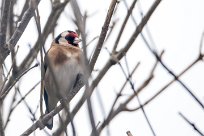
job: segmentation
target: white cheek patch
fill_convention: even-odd
[[[68,44],[67,40],[65,38],[61,38],[57,41],[59,41],[59,44]]]

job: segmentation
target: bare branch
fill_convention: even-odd
[[[162,0],[155,0],[155,2],[153,4],[150,8],[146,15],[144,16],[141,22],[136,28],[135,32],[133,34],[124,48],[119,51],[120,53],[119,55],[118,53],[118,58],[121,59],[125,54],[131,46],[135,40],[141,32],[145,25],[148,21],[152,14],[155,10],[161,1]]]
[[[120,112],[124,111],[128,111],[128,110],[127,106],[130,101],[134,99],[132,98],[135,98],[141,91],[142,90],[149,84],[153,77],[153,73],[158,63],[158,61],[157,61],[150,72],[149,76],[148,77],[143,83],[137,90],[138,91],[134,91],[136,92],[130,96],[127,100],[124,101],[126,102],[121,103],[114,111],[112,106],[112,108],[108,115],[108,116],[104,121],[100,127],[99,126],[98,130],[100,133],[106,126],[107,125],[111,122],[112,119],[116,117],[116,114],[117,116]],[[130,81],[129,77],[128,79],[127,77],[126,82]],[[117,97],[116,98],[117,100]]]
[[[101,34],[100,35],[99,40],[94,53],[91,60],[90,65],[90,71],[92,71],[94,67],[95,64],[100,52],[104,42],[109,26],[111,19],[113,15],[114,10],[117,3],[117,0],[112,0],[112,1],[109,8],[104,24],[102,28]]]
[[[5,135],[3,127],[2,113],[2,101],[0,104],[0,136],[5,136]]]
[[[166,89],[177,80],[174,79],[172,80],[162,87],[158,92],[145,102],[142,106],[144,106],[148,104],[153,100],[156,98]],[[179,78],[189,70],[197,63],[200,61],[200,58],[197,58],[188,66],[179,74],[176,76]],[[134,109],[128,109],[128,111],[134,111],[140,109],[141,107],[140,106]]]
[[[18,68],[18,70],[16,74],[16,77],[20,76],[25,70],[29,68],[33,61],[36,57],[39,51],[44,44],[46,39],[50,33],[54,30],[54,26],[55,26],[58,19],[60,15],[64,9],[66,5],[69,1],[70,0],[66,0],[66,1],[62,3],[55,8],[55,7],[53,8],[51,13],[49,17],[42,33],[42,35],[41,39],[42,39],[41,41],[39,37],[34,47],[30,50],[30,52],[25,58]],[[7,89],[15,82],[14,78],[11,77],[8,81],[6,85],[5,86],[5,90],[9,90]]]
[[[128,131],[126,132],[127,136],[133,136],[130,131]]]
[[[127,14],[123,23],[121,27],[120,32],[119,32],[116,40],[114,45],[112,53],[113,52],[115,52],[121,37],[126,25],[129,18],[132,13],[133,10],[137,1],[138,0],[134,0],[132,4],[131,5],[131,6],[128,10]]]
[[[195,95],[183,82],[179,79],[178,78],[174,73],[173,71],[169,69],[159,57],[157,53],[152,49],[150,48],[149,44],[145,38],[143,38],[144,41],[146,46],[147,46],[150,51],[160,63],[167,72],[174,77],[175,80],[180,83],[181,86],[189,93],[200,106],[204,109],[204,105],[202,103]],[[204,57],[200,54],[199,57],[200,60]],[[138,28],[140,26],[139,24]]]
[[[179,115],[192,127],[193,127],[194,130],[202,136],[204,136],[204,134],[197,128],[195,124],[188,120],[183,114],[179,112]]]
[[[19,79],[29,71],[34,68],[38,66],[40,64],[35,64],[34,66],[30,68],[25,71],[15,79],[12,85],[7,89],[4,88],[2,92],[1,93],[0,100],[3,100],[5,97],[9,92],[15,84],[17,82],[18,82]]]
[[[62,104],[61,104],[58,106],[52,111],[48,114],[47,114],[37,121],[29,128],[20,136],[25,136],[29,135],[38,128],[39,128],[43,125],[41,124],[45,124],[58,113],[64,108]],[[77,84],[73,90],[71,90],[71,91],[68,95],[66,103],[67,101],[67,105],[71,100],[78,92],[80,88],[84,85],[84,82],[82,78],[80,78],[80,79],[77,83]],[[71,117],[74,115],[70,115]]]
[[[4,60],[9,53],[8,47],[5,46],[6,41],[7,25],[9,23],[7,23],[9,16],[9,9],[11,1],[12,0],[3,0],[2,3],[2,10],[0,26],[0,65],[3,65],[1,64],[5,61]]]
[[[88,95],[84,95],[86,94],[86,89],[84,94],[78,103],[75,107],[72,112],[72,115],[75,115],[81,107],[86,100],[92,93],[94,89],[98,84],[105,74],[109,69],[112,65],[116,64],[124,55],[127,52],[123,52],[126,51],[130,48],[127,46],[131,46],[132,43],[129,43],[129,42],[133,42],[134,41],[130,40],[127,45],[126,46],[126,47],[116,54],[111,54],[113,55],[108,61],[104,67],[102,69],[96,78],[92,83],[92,87],[90,88],[92,88]],[[141,30],[146,23],[156,7],[157,7],[160,1],[161,0],[159,0],[155,2],[147,14],[146,17],[143,18],[143,20],[139,26],[140,26],[140,29],[136,29],[136,31],[138,34],[134,35],[134,33],[131,39],[135,40],[134,38],[136,38]],[[143,89],[150,81],[152,78],[151,76],[149,79],[145,81],[144,86],[142,86],[139,90],[139,91]],[[117,110],[116,112],[115,116],[117,114]],[[136,37],[134,37],[135,35]],[[129,48],[126,48],[127,47]],[[99,131],[100,133],[100,130]]]
[[[9,41],[8,40],[7,46],[4,47],[4,49],[1,49],[0,52],[2,55],[0,58],[0,62],[3,62],[8,55],[9,53],[9,49],[7,48],[13,49],[23,33],[29,22],[32,17],[33,17],[35,9],[31,6],[26,10],[26,13],[25,11],[24,15],[22,19],[19,23],[14,33]],[[38,4],[40,0],[36,0],[37,5]]]
[[[0,44],[1,48],[4,48],[2,47],[6,45],[4,45],[6,41],[7,26],[8,24],[9,13],[9,9],[11,2],[11,0],[3,0],[2,3],[3,6],[2,9],[3,7],[2,12],[1,20],[0,29]]]
[[[15,64],[15,59],[14,59],[13,58],[12,65],[9,70],[6,77],[5,78],[2,85],[0,89],[0,92],[2,92],[5,84],[8,79],[9,76],[13,68],[16,63]],[[18,53],[19,45],[18,47],[15,53],[14,54],[16,55],[12,56],[15,58],[16,56],[17,51]],[[15,74],[14,72],[13,74]],[[15,78],[15,75],[14,76]]]
[[[9,119],[11,115],[15,109],[16,108],[17,108],[20,103],[34,90],[39,84],[41,82],[37,82],[24,96],[13,106],[11,108],[7,118],[5,122],[4,128],[5,130],[7,126],[9,121],[11,120]]]
[[[92,42],[98,38],[100,37],[98,36],[94,37],[91,41],[88,42],[86,46],[88,47]]]
[[[19,22],[18,23],[17,27],[13,35],[10,40],[9,40],[7,44],[8,44],[9,48],[14,48],[14,47],[20,38],[24,31],[27,26],[27,25],[32,17],[33,17],[35,9],[34,6],[30,6],[33,4],[31,4],[24,14],[21,21]],[[36,0],[36,4],[39,5],[37,4],[41,1],[40,0]]]
[[[4,124],[6,124],[4,126],[4,130],[5,130],[7,126],[9,121],[10,121],[10,117],[13,111],[12,108],[16,100],[17,92],[15,87],[15,91],[12,97],[12,101],[9,107],[9,112],[6,120]]]
[[[200,43],[199,51],[201,56],[202,52],[203,45],[204,35],[204,30],[201,36]]]

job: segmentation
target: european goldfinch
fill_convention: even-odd
[[[78,37],[77,33],[76,33],[72,31],[65,31],[56,37],[52,43],[50,48],[47,53],[47,57],[45,58],[45,62],[44,69],[45,67],[44,86],[44,99],[46,107],[46,113],[48,113],[52,111],[56,106],[59,100],[67,96],[71,89],[75,86],[78,79],[81,74],[83,75],[83,71],[84,67],[83,62],[83,53],[78,44],[81,40]],[[53,119],[52,119],[45,125],[50,129],[52,129],[53,125]],[[56,87],[56,83],[57,81],[57,85]]]

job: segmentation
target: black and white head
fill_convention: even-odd
[[[55,43],[63,45],[70,45],[77,46],[78,48],[78,43],[82,40],[80,39],[79,38],[79,37],[77,33],[73,31],[68,31],[70,30],[66,31],[65,31],[58,35],[55,39]]]

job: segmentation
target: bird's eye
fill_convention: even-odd
[[[65,36],[65,39],[68,41],[72,41],[70,40],[74,39],[74,37],[69,35],[67,36]]]

